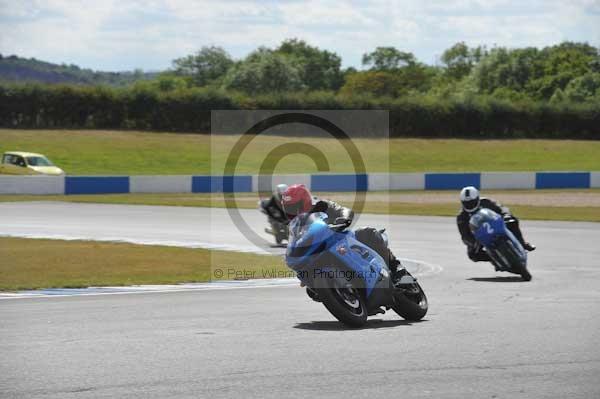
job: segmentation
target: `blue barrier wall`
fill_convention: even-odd
[[[600,172],[486,172],[484,173],[429,173],[423,174],[413,173],[381,174],[344,174],[284,175],[265,180],[266,176],[247,175],[233,176],[68,176],[0,176],[0,194],[105,194],[139,192],[181,192],[185,193],[250,192],[258,191],[261,179],[272,183],[283,182],[288,184],[305,183],[312,191],[336,191],[343,192],[389,190],[458,190],[465,186],[471,185],[483,189],[532,189],[591,188],[600,187]],[[262,187],[262,191],[268,191],[269,187]]]
[[[590,172],[538,172],[536,175],[536,189],[545,189],[568,188],[590,188]]]
[[[129,180],[129,176],[67,176],[65,179],[65,194],[102,194],[125,193],[129,193],[130,189]]]
[[[191,192],[196,193],[225,192],[252,192],[252,176],[192,176],[192,183]]]
[[[425,190],[439,190],[460,189],[466,186],[473,186],[480,189],[480,182],[481,178],[480,173],[429,173],[425,175]]]
[[[343,192],[364,191],[368,191],[368,176],[364,174],[355,175],[353,174],[340,174],[338,175],[312,175],[311,180],[310,189],[313,191],[338,191]]]

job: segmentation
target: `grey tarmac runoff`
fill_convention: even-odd
[[[392,249],[401,256],[441,266],[421,273],[420,281],[430,300],[430,311],[423,322],[408,323],[392,313],[372,317],[365,329],[345,329],[319,304],[312,302],[298,286],[261,286],[245,289],[186,290],[177,292],[0,299],[0,398],[224,397],[394,397],[472,398],[595,398],[600,397],[600,223],[522,222],[526,237],[539,247],[529,257],[532,282],[522,282],[518,276],[496,273],[490,264],[469,262],[452,218],[363,215],[358,224],[388,227]],[[95,239],[216,248],[276,253],[282,249],[255,245],[238,233],[223,209],[51,203],[0,203],[0,235],[36,237]],[[250,210],[241,213],[252,226],[264,226],[265,220],[260,213]]]

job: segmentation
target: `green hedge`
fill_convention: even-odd
[[[0,126],[12,128],[64,128],[131,129],[170,131],[210,132],[210,110],[245,109],[380,109],[390,110],[390,134],[394,137],[451,137],[512,138],[516,137],[547,138],[600,139],[600,104],[581,104],[513,103],[482,97],[464,101],[436,100],[425,98],[390,98],[346,97],[327,92],[295,93],[253,97],[207,89],[190,89],[163,93],[145,90],[76,86],[12,85],[0,87]],[[377,135],[382,133],[365,131],[365,135]]]

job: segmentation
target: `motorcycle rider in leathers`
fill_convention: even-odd
[[[285,191],[289,186],[285,184],[280,184],[276,186],[276,187],[271,198],[267,199],[261,201],[261,206],[269,217],[280,223],[287,223],[287,218],[285,214],[281,203],[281,199]]]
[[[460,198],[462,206],[461,212],[457,216],[457,226],[463,242],[467,247],[467,253],[469,258],[474,262],[483,261],[491,261],[491,259],[482,246],[475,238],[472,233],[469,226],[470,219],[472,215],[482,208],[489,209],[497,213],[502,216],[506,223],[506,227],[510,230],[527,251],[533,251],[536,247],[525,240],[519,226],[519,221],[515,216],[511,214],[509,208],[504,206],[490,198],[480,197],[479,191],[473,186],[463,187],[460,194]]]
[[[283,208],[288,218],[291,220],[298,215],[304,213],[308,213],[323,212],[327,214],[329,223],[339,225],[343,225],[345,229],[351,224],[354,217],[354,213],[351,209],[342,206],[331,200],[320,199],[312,196],[309,190],[303,184],[296,184],[288,187],[284,193],[282,199]],[[355,230],[355,235],[356,239],[376,251],[386,262],[392,273],[392,278],[394,278],[401,264],[388,247],[380,231],[374,228],[368,227],[364,227]]]

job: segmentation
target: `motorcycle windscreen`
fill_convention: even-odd
[[[286,262],[291,267],[301,264],[306,264],[310,263],[325,249],[328,240],[333,234],[326,223],[327,215],[321,212],[309,214],[307,213],[299,215],[290,223],[290,230],[289,241],[286,252]]]

